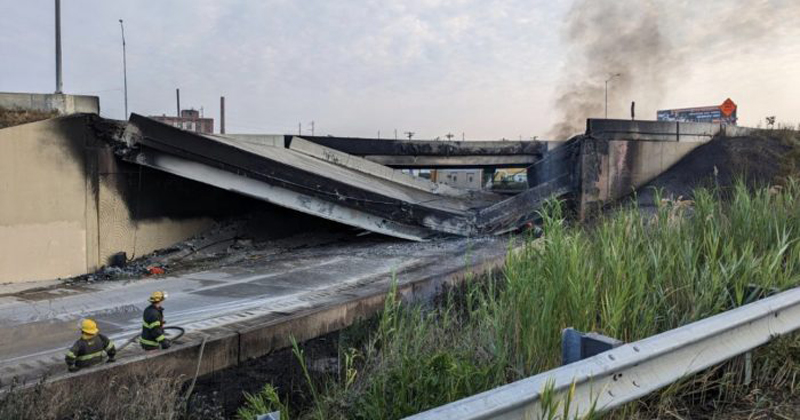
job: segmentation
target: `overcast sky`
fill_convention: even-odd
[[[175,88],[180,87],[182,108],[203,108],[205,115],[219,119],[219,95],[226,96],[228,132],[295,132],[300,121],[305,131],[314,120],[317,134],[373,136],[393,137],[393,130],[417,132],[416,138],[442,137],[449,132],[472,139],[545,137],[558,118],[554,104],[575,47],[566,41],[564,22],[574,13],[572,1],[500,0],[273,0],[251,1],[204,0],[116,1],[62,0],[62,24],[65,93],[100,95],[103,116],[123,119],[121,36],[118,18],[125,21],[130,112],[145,114],[175,114]],[[688,45],[703,42],[709,47],[687,57],[688,63],[666,72],[664,93],[654,96],[638,85],[625,98],[610,92],[611,117],[627,118],[630,101],[637,100],[638,117],[655,119],[655,109],[719,104],[728,96],[739,104],[740,124],[755,125],[769,114],[796,125],[800,120],[800,15],[796,0],[722,1],[630,1],[632,17],[639,5],[655,3],[674,14],[664,17],[664,38]],[[54,90],[54,16],[52,0],[0,0],[0,91],[50,92]],[[743,35],[758,42],[709,42],[709,38],[726,39],[726,33]],[[747,11],[757,10],[756,19],[729,21]],[[582,72],[602,82],[607,74]]]

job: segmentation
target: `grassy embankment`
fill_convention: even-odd
[[[558,366],[560,362],[560,330],[569,326],[585,331],[596,331],[630,342],[698,320],[746,303],[748,285],[784,289],[800,284],[800,184],[790,180],[783,188],[764,188],[751,192],[741,183],[730,191],[697,190],[693,202],[662,202],[655,217],[645,216],[635,208],[623,209],[598,221],[591,229],[568,226],[557,204],[545,214],[543,240],[528,243],[523,252],[509,256],[503,277],[470,284],[462,294],[450,295],[445,304],[433,309],[400,305],[391,296],[370,340],[361,348],[341,350],[341,372],[335,377],[311,381],[306,392],[312,404],[294,411],[269,386],[262,395],[251,396],[239,414],[280,408],[292,418],[319,418],[392,419],[409,415]],[[669,412],[722,409],[756,388],[779,388],[794,392],[800,365],[800,337],[794,335],[758,351],[755,360],[755,382],[749,387],[741,386],[741,366],[735,362],[680,383],[642,402],[634,403],[609,416],[613,418],[654,417]]]

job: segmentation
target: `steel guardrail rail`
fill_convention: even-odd
[[[587,415],[594,403],[596,412],[607,411],[648,394],[685,377],[744,353],[776,338],[800,328],[800,288],[795,288],[740,307],[636,342],[623,345],[607,352],[469,397],[407,418],[417,420],[539,419],[542,414],[541,398],[543,389],[550,386],[559,400],[564,400],[574,382],[574,394],[570,401],[571,416]]]

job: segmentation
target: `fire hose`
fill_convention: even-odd
[[[167,330],[175,330],[179,332],[175,337],[167,338],[171,341],[174,341],[182,337],[185,333],[185,329],[181,327],[175,326],[166,326],[162,329]],[[129,339],[121,346],[116,351],[120,352],[128,346],[137,340],[140,336],[138,333]]]

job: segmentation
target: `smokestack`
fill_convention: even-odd
[[[220,134],[225,134],[225,100],[224,96],[220,96]]]
[[[179,117],[180,117],[181,113],[180,100],[180,92],[179,88],[176,88],[177,109],[177,113],[176,116]]]

